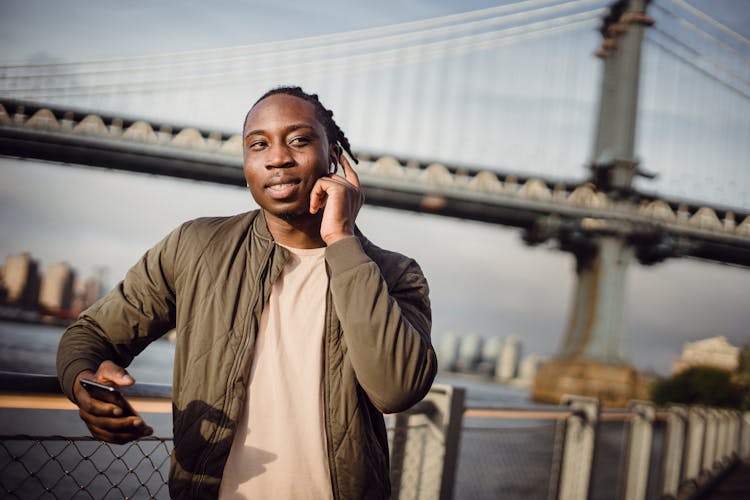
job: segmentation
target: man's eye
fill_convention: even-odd
[[[302,145],[308,144],[310,141],[310,139],[306,137],[295,137],[289,142],[293,145],[299,146]]]
[[[256,150],[260,149],[266,145],[265,141],[254,141],[249,144],[249,148],[255,150]]]

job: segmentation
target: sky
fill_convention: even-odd
[[[0,65],[47,59],[72,61],[154,54],[174,51],[206,49],[331,33],[420,19],[497,5],[489,1],[452,2],[445,1],[385,2],[326,1],[305,3],[220,1],[144,2],[139,3],[66,1],[54,2],[0,0]],[[142,175],[0,158],[0,258],[28,249],[46,265],[65,260],[88,276],[98,267],[107,267],[109,284],[115,283],[142,253],[183,220],[206,215],[229,215],[256,207],[245,189]],[[364,206],[357,223],[373,242],[416,258],[430,282],[433,311],[433,335],[437,343],[445,332],[503,337],[512,333],[521,338],[524,352],[553,355],[561,340],[575,284],[573,256],[548,247],[526,247],[518,231],[497,226]],[[684,342],[722,334],[736,345],[750,343],[750,307],[750,270],[681,258],[650,267],[632,264],[627,277],[627,345],[636,366],[666,374]],[[748,30],[750,15],[742,0],[714,2],[692,2],[737,29]]]

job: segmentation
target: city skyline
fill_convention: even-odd
[[[106,285],[102,282],[103,268],[97,268],[97,276],[85,276],[79,274],[75,268],[65,261],[59,261],[43,266],[30,250],[25,250],[19,253],[6,256],[0,265],[0,305],[12,307],[8,313],[24,311],[38,311],[45,315],[49,314],[71,319],[102,297]]]

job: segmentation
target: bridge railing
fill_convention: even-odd
[[[696,498],[739,460],[750,460],[750,413],[701,407],[672,406],[660,409],[647,402],[634,401],[626,409],[600,409],[596,400],[572,396],[565,398],[561,406],[510,408],[465,406],[463,389],[437,384],[424,401],[409,411],[387,417],[394,499],[433,499],[502,497],[506,498],[595,499]],[[13,423],[13,433],[0,436],[0,490],[5,498],[110,498],[131,497],[168,498],[167,479],[172,442],[170,432],[157,429],[157,435],[125,445],[111,445],[88,437],[40,432],[39,418],[28,432],[17,432],[25,423]],[[22,413],[54,409],[65,410],[65,415],[47,416],[75,421],[74,406],[61,395],[55,377],[0,373],[0,420],[6,420],[9,409],[22,409]],[[171,408],[169,386],[144,385],[127,395],[147,420],[159,413],[168,419]]]
[[[567,499],[606,498],[640,499],[651,498],[697,498],[740,460],[750,460],[750,412],[694,406],[673,405],[660,409],[645,401],[632,401],[626,410],[600,410],[596,399],[572,396],[566,399],[574,413],[567,419],[567,424],[557,497]]]
[[[28,433],[0,434],[0,496],[20,499],[48,497],[59,498],[168,498],[167,478],[173,443],[170,433],[164,432],[123,445],[108,444],[88,436],[47,435],[43,433],[44,423],[29,420]],[[435,384],[424,400],[407,412],[390,416],[386,418],[391,454],[391,477],[395,498],[408,499],[438,498],[447,499],[452,497],[463,408],[463,389]],[[62,410],[68,414],[57,416],[75,421],[74,406],[62,395],[56,377],[0,372],[0,421],[9,418],[23,418],[23,414],[2,414],[2,410]],[[136,387],[123,389],[135,408],[148,422],[156,414],[168,415],[171,411],[171,387],[162,385],[140,384]],[[24,428],[24,422],[15,422],[13,428]]]

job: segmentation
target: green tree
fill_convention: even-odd
[[[657,405],[664,405],[668,403],[701,404],[709,406],[741,409],[745,403],[747,388],[738,383],[732,372],[714,367],[704,366],[695,366],[687,369],[671,377],[656,381],[651,388],[651,398]]]
[[[741,349],[739,357],[739,364],[734,376],[734,382],[740,386],[743,390],[742,403],[742,409],[746,410],[750,409],[750,345],[746,345]]]

